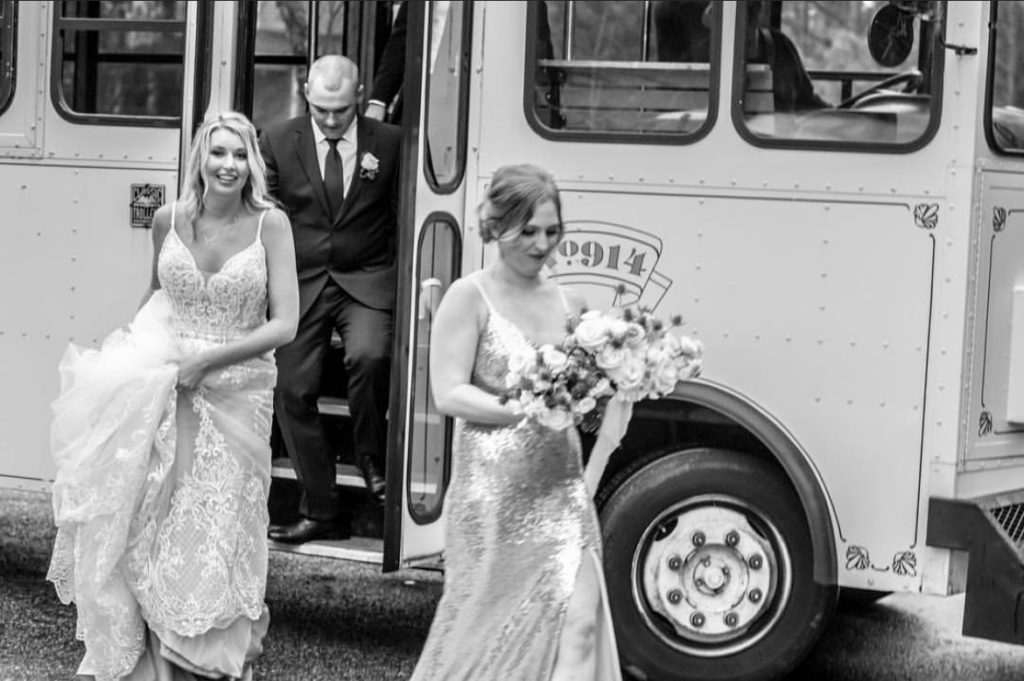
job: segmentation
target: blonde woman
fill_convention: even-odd
[[[154,253],[150,291],[130,328],[110,335],[100,350],[69,349],[62,364],[62,391],[54,405],[53,442],[58,471],[53,491],[58,536],[49,574],[63,600],[77,602],[79,636],[87,648],[78,674],[101,681],[127,679],[134,681],[251,678],[251,663],[260,652],[269,621],[264,599],[267,564],[267,498],[270,480],[269,434],[276,370],[272,350],[295,336],[299,298],[289,218],[270,201],[254,128],[242,114],[228,112],[204,123],[195,135],[178,201],[157,211],[152,226]]]

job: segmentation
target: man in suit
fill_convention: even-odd
[[[299,522],[270,530],[271,539],[296,543],[327,535],[344,536],[350,531],[343,516],[335,483],[335,462],[321,425],[317,405],[321,390],[321,374],[335,328],[344,344],[344,363],[348,376],[348,398],[355,442],[355,459],[363,473],[369,491],[383,504],[384,492],[384,463],[394,302],[400,128],[356,115],[363,102],[357,64],[344,57],[329,54],[312,63],[304,89],[310,113],[267,128],[259,138],[270,191],[284,206],[292,222],[300,290],[300,321],[296,339],[275,351],[279,373],[275,399],[275,411],[284,442],[293,461],[302,492]]]

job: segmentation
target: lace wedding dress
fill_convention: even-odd
[[[446,522],[445,581],[444,591],[412,681],[548,681],[554,668],[569,602],[584,561],[591,561],[598,577],[600,604],[596,604],[596,674],[580,681],[620,681],[621,675],[601,567],[601,541],[595,508],[583,480],[580,444],[576,430],[554,431],[527,419],[506,428],[457,420],[453,448],[452,478],[445,500]],[[473,384],[496,395],[504,391],[510,356],[536,351],[535,345],[517,326],[497,312],[478,280],[474,278],[490,313],[480,337],[471,380]]]
[[[264,212],[254,243],[231,257],[217,273],[202,272],[172,224],[158,258],[160,288],[125,329],[111,333],[98,351],[69,347],[61,363],[61,392],[53,406],[52,445],[58,471],[53,487],[53,509],[58,532],[48,575],[63,602],[75,601],[78,610],[77,633],[87,649],[78,673],[104,680],[158,681],[200,678],[248,678],[270,620],[263,600],[266,581],[271,412],[276,370],[271,353],[208,374],[196,391],[176,387],[176,359],[241,337],[265,322],[267,314],[267,267],[260,233]]]

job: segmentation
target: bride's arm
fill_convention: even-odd
[[[172,204],[165,204],[156,211],[151,222],[151,234],[153,245],[153,252],[151,270],[151,281],[139,304],[139,308],[143,307],[157,289],[158,291],[161,287],[158,276],[158,261],[162,245],[171,227],[171,216]]]
[[[294,247],[290,223],[286,215],[278,209],[273,209],[264,220],[262,238],[267,256],[269,309],[269,318],[266,322],[241,339],[184,359],[179,366],[179,382],[186,387],[195,387],[206,373],[256,357],[290,341],[294,338],[298,323],[299,299]]]
[[[464,278],[453,283],[441,301],[432,327],[430,349],[430,371],[432,392],[437,409],[442,413],[477,423],[507,425],[519,421],[523,415],[514,414],[508,406],[501,404],[498,397],[471,384],[471,377],[481,330],[487,319],[486,306],[472,282]]]

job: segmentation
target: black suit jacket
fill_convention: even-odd
[[[402,103],[401,90],[404,79],[407,31],[407,0],[404,0],[399,7],[376,72],[369,98],[383,102],[387,108],[397,96],[389,121],[397,123],[401,120]]]
[[[331,217],[317,158],[312,122],[307,114],[264,129],[260,137],[260,149],[266,164],[269,192],[280,202],[290,218],[295,244],[300,296],[300,316],[307,312],[330,278],[360,303],[376,309],[391,310],[394,306],[400,147],[400,128],[361,117],[357,119],[357,154],[354,175],[339,214]],[[379,162],[374,178],[363,169],[364,160],[372,157]]]

